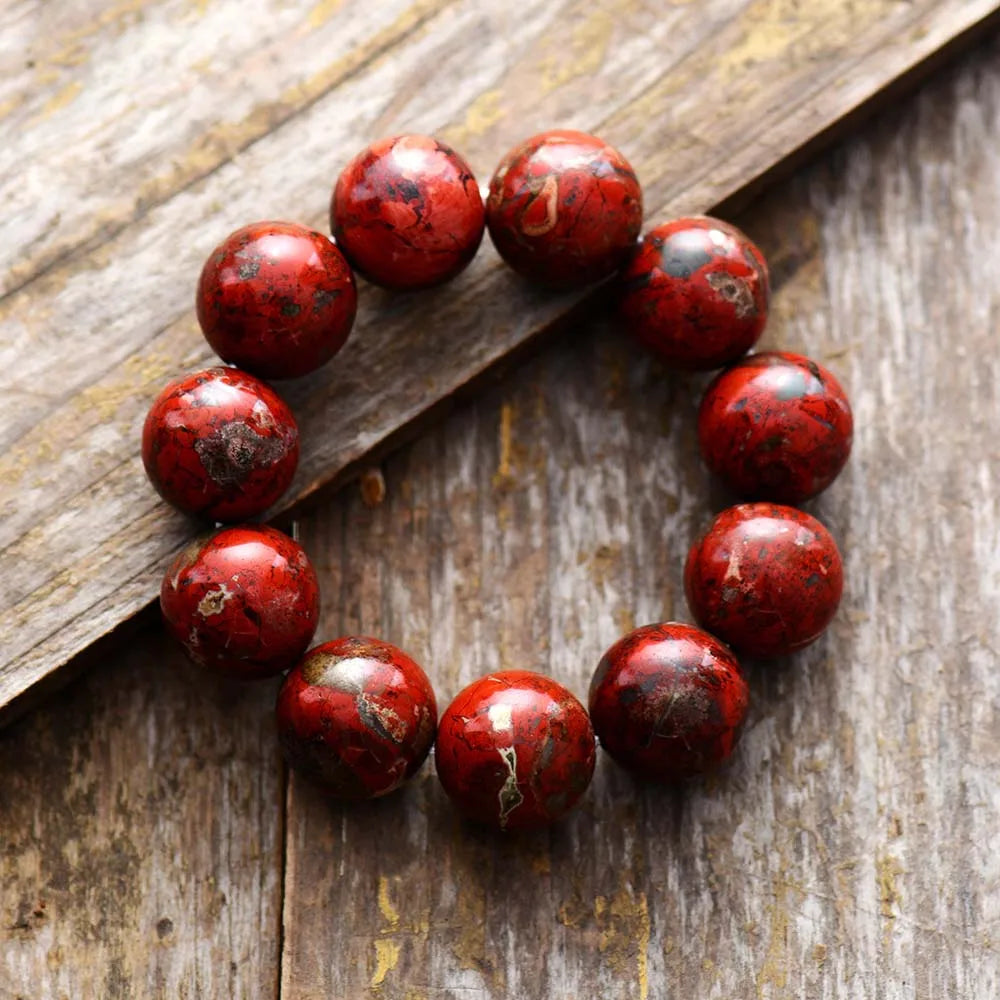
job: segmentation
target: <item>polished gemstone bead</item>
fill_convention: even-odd
[[[334,798],[369,799],[393,792],[417,772],[427,756],[434,741],[437,713],[434,691],[423,669],[401,650],[380,639],[350,635],[316,646],[288,673],[277,699],[276,715],[279,738],[288,765],[320,786]]]
[[[154,487],[166,500],[183,511],[217,521],[236,522],[258,516],[280,498],[293,478],[299,455],[298,427],[290,409],[264,381],[234,368],[216,367],[185,376],[169,384],[154,401],[143,424],[142,455],[145,469]]]
[[[709,386],[702,399],[698,420],[699,443],[706,464],[731,490],[743,497],[796,504],[811,498],[829,486],[843,468],[851,450],[853,430],[852,412],[845,393],[833,374],[814,361],[797,354],[773,352],[750,356],[719,374]]]
[[[484,232],[484,209],[478,185],[466,161],[442,141],[425,135],[403,135],[377,141],[360,152],[343,170],[334,187],[330,208],[331,228],[337,243],[356,270],[371,282],[394,290],[420,289],[448,281],[465,268],[474,257]]]
[[[318,579],[305,552],[297,542],[276,529],[261,525],[244,525],[223,528],[193,541],[174,559],[162,582],[159,602],[166,625],[194,662],[208,670],[247,680],[274,675],[292,667],[308,648],[317,624],[319,609]]]
[[[670,622],[639,627],[621,638],[603,655],[593,677],[589,697],[589,709],[595,732],[603,749],[620,765],[646,780],[671,783],[713,771],[730,757],[740,737],[749,702],[749,688],[736,656],[718,639],[690,625]]]
[[[282,379],[305,375],[319,368],[337,353],[347,340],[355,318],[357,298],[353,272],[342,254],[324,234],[287,222],[260,222],[235,231],[211,253],[202,270],[196,295],[197,315],[207,341],[222,359],[262,378]]]
[[[817,519],[795,508],[768,503],[750,503],[730,507],[719,514],[701,538],[690,549],[685,570],[685,587],[689,606],[699,625],[731,646],[738,653],[763,658],[779,656],[801,649],[818,639],[832,619],[838,607],[843,587],[842,559],[831,535]]]
[[[487,223],[492,241],[503,258],[512,268],[530,280],[555,288],[574,288],[606,278],[624,264],[640,233],[642,218],[642,194],[636,175],[623,155],[596,136],[569,130],[554,130],[535,135],[510,151],[499,165],[491,181],[487,203]]]
[[[591,723],[582,705],[568,690],[549,677],[523,670],[497,672],[475,681],[458,694],[442,715],[435,754],[436,770],[445,790],[463,814],[477,822],[506,830],[542,827],[561,818],[575,805],[590,784],[595,762],[595,743]]]
[[[756,343],[766,324],[769,302],[769,278],[763,254],[749,238],[728,223],[705,216],[673,220],[647,231],[621,276],[620,311],[627,329],[646,347],[670,367],[701,371],[721,367],[738,359]]]

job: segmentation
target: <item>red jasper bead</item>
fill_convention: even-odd
[[[688,603],[698,623],[742,654],[763,658],[783,655],[805,647],[820,636],[834,616],[842,594],[843,576],[841,557],[832,536],[818,520],[794,508],[768,503],[752,503],[733,506],[720,513],[705,533],[690,549],[685,570],[685,586]]]
[[[236,369],[216,367],[182,377],[166,386],[151,406],[143,428],[142,455],[147,475],[161,496],[179,509],[220,521],[241,521],[262,513],[284,493],[293,478],[299,455],[298,428],[290,409],[270,387],[253,376]]]
[[[287,676],[277,698],[276,714],[279,739],[288,765],[322,786],[331,796],[348,799],[368,799],[391,793],[417,772],[433,744],[438,712],[433,689],[424,671],[400,649],[377,638],[342,637],[315,647]]]
[[[749,689],[739,663],[728,648],[712,636],[692,626],[675,622],[639,627],[616,642],[602,657],[591,683],[589,701],[591,719],[601,745],[617,763],[644,778],[664,782],[683,780],[710,771],[729,758],[739,739],[749,703]]]
[[[803,356],[790,353],[763,353],[748,358],[719,374],[704,393],[698,419],[699,442],[706,464],[734,491],[746,497],[763,498],[793,504],[809,499],[828,487],[846,463],[852,444],[853,422],[850,406],[841,385],[827,369]]]
[[[469,819],[506,830],[538,828],[559,819],[573,807],[590,783],[595,763],[595,743],[591,723],[582,705],[567,689],[548,677],[528,671],[516,670],[494,673],[476,681],[460,692],[441,716],[435,755],[436,770],[446,793]]]
[[[247,680],[274,675],[293,666],[307,649],[318,623],[319,591],[315,571],[301,546],[287,535],[267,526],[246,525],[224,528],[193,541],[172,563],[161,585],[160,602],[165,624],[195,663],[217,672]]]
[[[706,216],[673,220],[648,231],[622,275],[621,313],[637,339],[670,366],[694,371],[721,367],[738,359],[756,343],[765,327],[769,303],[769,279],[764,257],[752,241],[732,225]]]
[[[356,156],[339,175],[331,202],[331,228],[339,247],[359,272],[374,283],[393,289],[419,289],[447,281],[465,268],[477,252],[484,230],[484,210],[479,188],[468,164],[451,148],[435,138],[422,135],[405,135],[376,141]]]
[[[492,241],[505,261],[523,276],[551,287],[565,288],[579,286],[605,278],[624,264],[642,228],[642,192],[632,167],[620,153],[595,136],[575,131],[553,130],[532,137],[510,151],[500,163],[491,181],[487,203],[487,223]]]
[[[198,285],[196,301],[198,318],[206,339],[222,359],[265,378],[291,378],[311,373],[333,357],[346,342],[355,318],[357,299],[353,274],[343,255],[325,235],[288,222],[260,222],[237,230],[215,249],[204,265]]]

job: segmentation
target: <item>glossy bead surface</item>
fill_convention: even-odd
[[[161,496],[179,509],[218,521],[242,521],[262,513],[285,492],[295,472],[299,454],[298,429],[290,409],[270,387],[253,376],[236,369],[216,367],[182,377],[166,386],[151,406],[143,428],[142,455],[147,475]]]
[[[843,576],[841,557],[832,536],[818,520],[795,508],[767,503],[751,503],[730,507],[720,513],[702,537],[690,549],[685,570],[685,589],[689,606],[698,624],[731,646],[737,653],[763,658],[783,655],[805,647],[820,636],[834,616],[842,594]]]
[[[237,230],[212,252],[201,271],[196,300],[198,318],[207,341],[222,359],[266,379],[300,377],[319,368],[339,351],[347,339],[355,318],[357,299],[353,274],[343,255],[325,235],[292,223],[263,221]]]
[[[213,671],[245,680],[274,675],[293,666],[302,657],[313,637],[319,614],[319,590],[316,575],[303,547],[283,533],[267,526],[246,525],[224,528],[193,541],[174,559],[161,584],[160,601],[163,618],[168,628],[195,663]]]
[[[351,331],[358,302],[353,273],[344,256],[325,235],[290,222],[259,222],[235,231],[213,250],[201,272],[196,301],[202,332],[220,358],[264,378],[292,378],[305,375],[329,361],[344,345]]]
[[[673,220],[648,231],[621,276],[620,310],[625,322],[636,338],[669,366],[691,370],[710,370],[736,361],[756,343],[766,325],[769,303],[769,281],[765,260],[756,245],[738,229],[722,221],[704,216]]]
[[[437,773],[447,794],[470,820],[507,830],[537,828],[558,820],[573,807],[590,783],[595,763],[595,742],[589,718],[581,703],[564,687],[548,677],[528,671],[513,670],[495,673],[475,681],[460,692],[441,716],[435,755]]]
[[[454,277],[471,262],[481,242],[484,229],[484,209],[478,185],[466,161],[442,141],[424,135],[403,135],[377,141],[358,154],[344,169],[336,182],[331,201],[331,229],[339,246],[358,272],[372,282],[393,289],[417,289],[435,285]]]
[[[434,691],[424,671],[399,648],[376,638],[349,636],[316,646],[288,673],[277,699],[276,714],[279,739],[288,765],[318,784],[334,797],[348,799],[368,799],[391,793],[419,770],[434,741],[437,713]]]
[[[853,430],[852,414],[846,395],[835,377],[826,368],[798,354],[773,352],[751,356],[719,374],[705,391],[699,411],[698,434],[702,454],[708,467],[740,496],[794,504],[811,498],[829,486],[843,468],[850,453]]]
[[[491,181],[487,203],[487,223],[492,241],[507,264],[527,278],[554,288],[578,287],[608,277],[625,262],[642,228],[642,193],[633,169],[619,152],[594,135],[566,130],[554,130],[534,136],[510,151],[500,163]]]
[[[666,623],[639,627],[617,641],[602,657],[590,686],[589,709],[594,729],[602,747],[616,762],[644,779],[661,782],[680,781],[713,770],[729,758],[740,737],[749,702],[749,688],[735,655],[714,637],[688,624]]]

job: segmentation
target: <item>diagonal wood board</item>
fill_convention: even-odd
[[[154,599],[163,564],[192,532],[194,524],[160,504],[143,480],[137,435],[149,401],[167,378],[211,361],[190,310],[194,278],[204,256],[227,231],[257,217],[287,217],[322,226],[329,188],[338,166],[368,138],[403,130],[436,132],[460,147],[484,181],[498,156],[522,136],[555,124],[596,131],[626,152],[643,181],[649,218],[707,209],[750,187],[940,53],[994,24],[998,3],[864,0],[713,0],[663,3],[527,1],[516,9],[470,2],[281,4],[132,2],[18,4],[0,14],[0,30],[23,43],[24,60],[7,67],[0,102],[5,137],[0,156],[4,277],[0,302],[0,385],[5,403],[0,428],[0,708],[8,705]],[[296,483],[279,515],[345,479],[424,416],[586,304],[585,296],[547,296],[522,286],[486,247],[469,271],[449,287],[421,296],[392,296],[364,287],[359,320],[348,348],[319,374],[282,387],[300,418],[305,449]]]

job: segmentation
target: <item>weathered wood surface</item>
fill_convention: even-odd
[[[458,1000],[617,998],[991,1000],[1000,993],[1000,788],[1000,623],[1000,480],[996,262],[1000,257],[1000,41],[993,42],[763,201],[741,220],[769,252],[778,288],[767,343],[814,354],[842,375],[857,412],[856,451],[843,477],[812,507],[842,542],[847,572],[845,604],[827,638],[791,662],[753,671],[753,715],[735,766],[716,780],[675,794],[641,789],[604,761],[581,812],[551,834],[496,840],[456,821],[428,768],[408,791],[364,809],[332,808],[293,778],[284,793],[269,731],[273,686],[198,696],[155,628],[0,738],[0,999],[228,998]],[[598,320],[562,335],[546,353],[385,462],[386,502],[370,510],[352,488],[319,505],[300,525],[325,587],[322,635],[363,628],[402,644],[429,667],[443,704],[464,681],[495,667],[546,669],[582,695],[599,653],[630,624],[686,614],[679,582],[687,542],[723,499],[697,464],[693,424],[699,381],[670,377]]]
[[[276,997],[280,954],[284,776],[273,735],[271,689],[204,686],[158,632],[146,632],[52,707],[0,735],[0,1000],[221,1000]]]
[[[705,208],[742,187],[952,39],[994,17],[998,4],[984,0],[706,0],[697,4],[528,0],[515,6],[459,0],[316,3],[160,0],[42,4],[23,0],[0,11],[5,48],[0,104],[5,140],[0,146],[0,256],[8,265],[0,304],[0,551],[0,708],[151,600],[162,565],[192,527],[157,501],[143,480],[137,454],[139,426],[150,399],[169,376],[209,361],[190,310],[194,277],[205,254],[227,231],[253,218],[280,216],[322,225],[329,186],[339,163],[371,136],[406,129],[439,132],[461,147],[484,179],[501,152],[525,134],[554,123],[597,130],[625,151],[639,171],[651,215]],[[362,315],[351,344],[328,369],[287,389],[301,419],[306,450],[289,505],[350,472],[363,455],[565,315],[575,299],[540,295],[518,285],[487,248],[461,280],[433,295],[389,298],[365,290]]]

